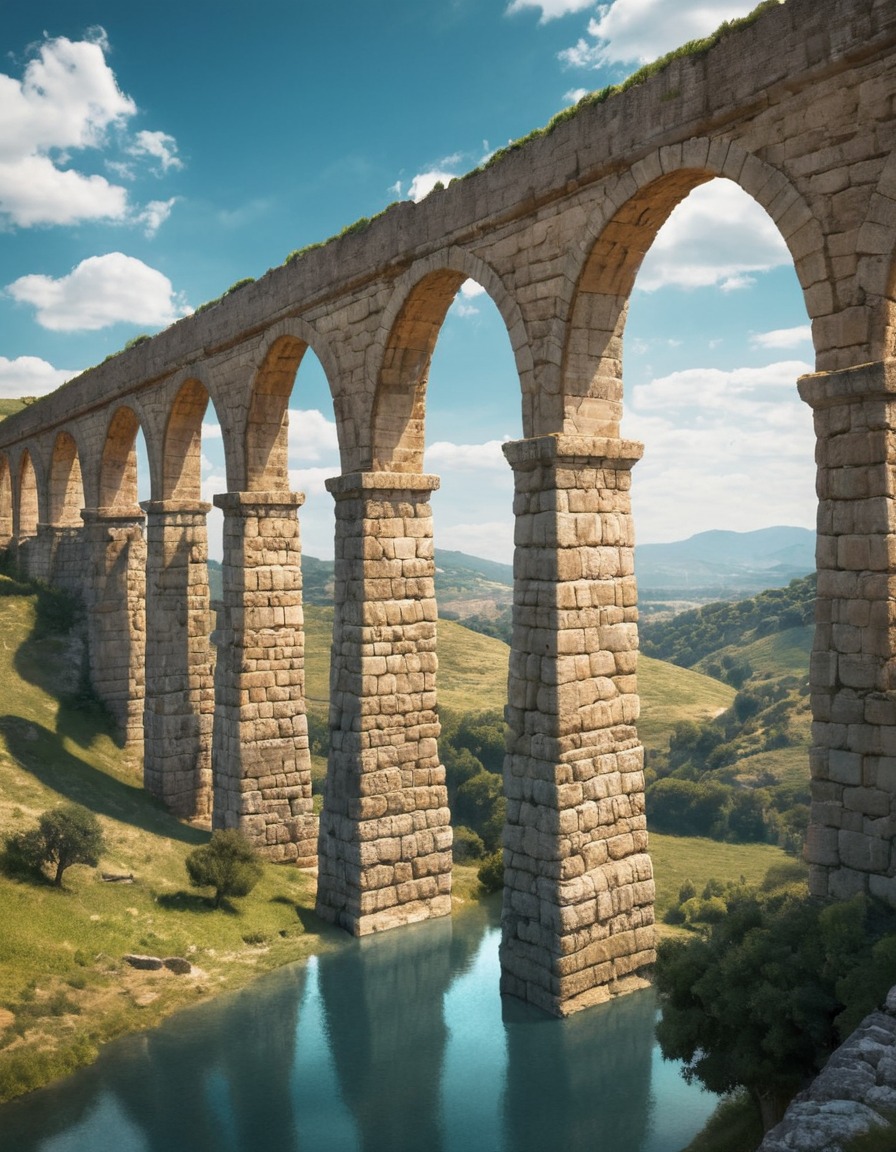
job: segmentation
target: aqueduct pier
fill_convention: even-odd
[[[620,439],[623,331],[628,297],[641,260],[670,211],[696,186],[716,176],[733,180],[768,211],[791,252],[812,326],[817,371],[798,383],[815,415],[818,473],[818,610],[811,680],[814,734],[809,858],[813,893],[842,895],[865,889],[896,903],[896,273],[896,8],[890,0],[788,0],[608,99],[589,103],[479,171],[289,262],[210,307],[84,374],[0,424],[0,540],[28,574],[77,591],[87,606],[91,677],[130,741],[143,743],[146,787],[184,817],[212,813],[215,827],[240,827],[270,858],[319,865],[318,911],[359,934],[449,912],[452,833],[438,743],[433,542],[429,499],[438,479],[422,473],[427,367],[448,306],[466,277],[486,288],[505,321],[519,377],[524,439],[505,446],[515,478],[515,589],[507,716],[503,989],[562,1014],[624,987],[653,957],[653,881],[647,845],[636,679],[637,612],[629,481],[642,446]],[[320,826],[312,810],[304,688],[299,507],[286,473],[287,400],[306,348],[318,356],[332,393],[343,472],[328,483],[335,505],[336,575],[328,774]],[[224,515],[223,599],[210,660],[206,522],[199,481],[201,421],[210,402],[223,430],[228,490],[214,498]],[[151,500],[137,505],[135,438],[141,428],[149,457]]]

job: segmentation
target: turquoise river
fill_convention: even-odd
[[[493,912],[478,911],[365,939],[262,978],[249,988],[182,1012],[156,1029],[108,1045],[95,1065],[60,1083],[0,1108],[0,1152],[680,1152],[714,1109],[716,1098],[684,1083],[676,1065],[662,1061],[655,1040],[656,1003],[652,990],[635,993],[560,1022],[498,994],[498,929]]]

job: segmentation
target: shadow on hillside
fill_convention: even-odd
[[[83,805],[98,814],[129,823],[148,832],[191,844],[199,844],[208,841],[208,832],[180,823],[143,790],[138,779],[130,785],[93,767],[65,749],[61,735],[35,722],[11,715],[1,715],[0,720],[0,733],[4,737],[10,754],[23,769],[64,798]]]
[[[205,913],[222,912],[226,914],[235,915],[239,914],[239,909],[226,898],[222,899],[219,905],[215,907],[212,897],[185,890],[179,890],[175,892],[159,894],[156,898],[157,904],[166,909],[178,911],[188,910],[193,913]]]

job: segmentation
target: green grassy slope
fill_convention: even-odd
[[[268,865],[256,891],[217,914],[188,883],[183,860],[192,847],[207,840],[208,832],[172,818],[142,790],[138,763],[115,744],[101,714],[66,703],[78,677],[79,651],[72,639],[53,630],[54,599],[0,575],[0,683],[4,688],[0,719],[0,838],[32,826],[39,813],[64,801],[77,801],[97,812],[109,846],[98,870],[75,865],[66,872],[64,888],[0,875],[0,1100],[30,1089],[93,1058],[99,1046],[113,1036],[151,1026],[164,1015],[203,996],[247,981],[253,974],[347,940],[313,916],[313,880],[295,869]],[[672,903],[684,878],[700,886],[709,878],[757,877],[781,854],[768,846],[741,846],[657,836],[652,839],[661,911]],[[482,709],[502,706],[506,674],[507,646],[454,624],[440,624],[441,680],[451,705]],[[647,703],[654,694],[658,732],[683,710],[715,709],[730,690],[699,675],[645,661],[643,683]],[[325,699],[330,633],[328,609],[308,609],[309,687]],[[192,977],[134,970],[121,961],[126,952],[187,956],[196,967]],[[465,899],[475,886],[475,870],[455,868],[455,891]],[[101,872],[134,876],[131,883],[103,883]]]
[[[694,667],[701,671],[707,671],[707,666],[717,662],[726,655],[736,656],[767,676],[806,676],[813,644],[814,628],[810,625],[803,625],[772,634],[745,644],[731,645],[721,648],[699,661]]]
[[[0,398],[0,420],[16,413],[26,406],[26,401],[22,399]]]
[[[64,704],[71,683],[70,668],[78,664],[77,646],[55,633],[41,635],[39,598],[0,575],[0,680],[3,690],[0,718],[0,838],[33,826],[39,813],[62,802],[75,801],[97,812],[109,847],[98,870],[75,865],[66,871],[63,889],[0,874],[0,1101],[89,1060],[100,1043],[120,1033],[149,1026],[171,1010],[209,992],[244,982],[253,972],[304,956],[326,945],[318,933],[334,938],[313,916],[313,881],[302,872],[268,865],[256,892],[224,913],[212,914],[202,895],[188,887],[184,856],[209,834],[172,818],[142,790],[138,766],[115,745],[102,717]],[[189,956],[200,974],[179,978],[168,972],[138,972],[121,962],[126,952]],[[103,883],[100,872],[134,875],[133,883]]]
[[[438,620],[438,697],[441,706],[459,713],[502,710],[506,701],[509,648],[503,641],[472,631],[455,621]],[[733,688],[697,671],[685,669],[641,655],[638,665],[638,682],[642,705],[639,733],[648,747],[661,747],[678,721],[709,719],[731,705],[735,693]],[[306,648],[306,691],[311,708],[320,715],[324,714],[329,695],[329,677],[332,609],[308,605],[305,609]]]

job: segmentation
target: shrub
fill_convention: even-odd
[[[460,825],[454,829],[453,840],[453,859],[457,862],[464,862],[470,860],[482,858],[485,852],[485,848],[482,838],[475,832],[466,826]]]
[[[223,898],[231,896],[245,896],[254,888],[263,874],[263,867],[255,850],[245,837],[236,829],[216,830],[208,843],[194,850],[186,857],[185,864],[192,885],[196,887],[210,887],[214,889],[213,907],[218,908]]]
[[[95,868],[105,848],[102,830],[95,815],[77,804],[68,804],[43,813],[40,817],[37,828],[9,836],[5,843],[5,864],[8,870],[42,872],[45,865],[55,866],[53,884],[61,886],[64,871],[71,865],[81,863]]]
[[[484,859],[478,870],[478,880],[486,893],[491,893],[499,891],[503,888],[504,879],[503,852],[499,850],[492,853]]]

